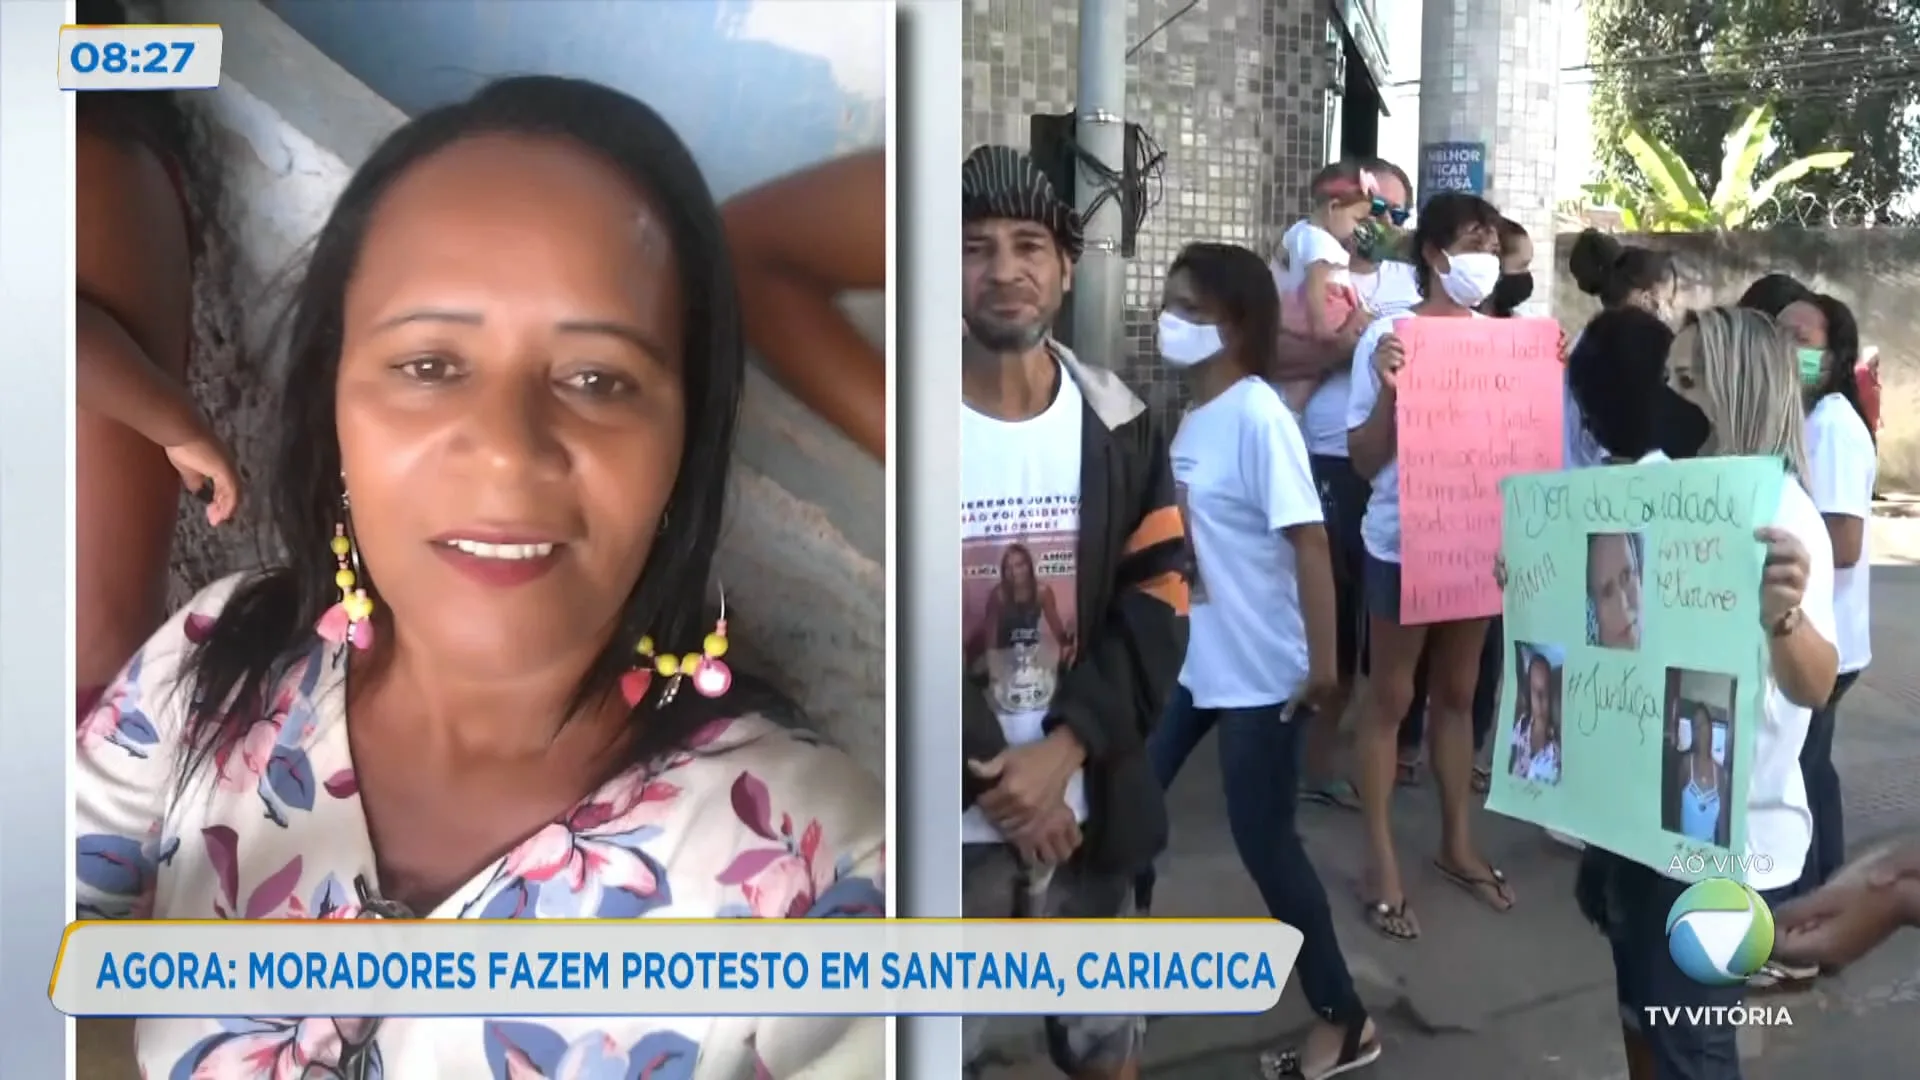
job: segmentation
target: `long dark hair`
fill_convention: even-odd
[[[189,688],[189,753],[183,757],[183,783],[203,760],[243,738],[282,678],[315,644],[314,624],[335,598],[334,565],[326,543],[339,517],[343,492],[335,400],[345,294],[375,208],[392,185],[418,162],[463,139],[490,133],[559,138],[600,156],[653,198],[668,227],[685,304],[685,447],[662,528],[627,599],[621,629],[605,646],[575,690],[570,716],[605,698],[631,664],[638,637],[651,634],[665,652],[695,649],[706,629],[706,590],[719,532],[745,359],[738,301],[721,218],[702,174],[682,140],[652,108],[605,86],[576,79],[536,76],[495,81],[467,101],[426,112],[391,134],[349,181],[318,236],[278,327],[285,364],[270,518],[290,563],[255,574],[240,586],[183,668],[182,685]],[[680,692],[668,708],[654,708],[665,680],[655,679],[653,695],[635,710],[631,757],[640,762],[679,749],[698,727],[720,713],[697,694]],[[739,695],[765,691],[738,681],[724,702],[732,716],[745,711]]]
[[[1753,282],[1740,298],[1737,306],[1760,311],[1775,318],[1787,307],[1796,302],[1810,300],[1815,295],[1811,289],[1790,275],[1776,272],[1764,275]]]
[[[1847,304],[1828,294],[1813,294],[1803,299],[1821,312],[1826,324],[1827,349],[1831,362],[1828,372],[1814,389],[1814,401],[1831,394],[1839,394],[1848,402],[1873,434],[1872,426],[1860,397],[1857,375],[1860,351],[1858,324]]]
[[[1586,428],[1608,453],[1636,460],[1660,446],[1661,398],[1673,392],[1665,384],[1664,365],[1675,334],[1659,317],[1633,306],[1624,306],[1599,313],[1584,328],[1567,364],[1568,384]]]
[[[1503,217],[1492,204],[1475,195],[1458,192],[1446,192],[1434,196],[1420,211],[1411,246],[1417,284],[1422,297],[1432,296],[1432,271],[1426,259],[1428,249],[1443,252],[1471,229],[1481,227],[1497,232]]]
[[[1280,322],[1280,301],[1271,270],[1253,251],[1242,246],[1215,242],[1196,242],[1184,247],[1168,270],[1168,276],[1184,271],[1193,279],[1203,297],[1220,311],[1227,327],[1233,331],[1234,357],[1247,374],[1266,374],[1276,360]]]
[[[1581,291],[1598,299],[1604,308],[1613,309],[1623,305],[1634,292],[1654,290],[1674,280],[1676,271],[1672,257],[1666,252],[1623,243],[1597,230],[1587,229],[1577,236],[1568,255],[1569,272]]]

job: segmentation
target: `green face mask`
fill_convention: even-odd
[[[1823,373],[1823,367],[1827,352],[1823,349],[1808,347],[1801,347],[1796,351],[1803,385],[1811,386],[1818,383]]]

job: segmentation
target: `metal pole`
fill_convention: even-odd
[[[1088,214],[1089,207],[1107,184],[1081,164],[1077,168],[1075,193],[1076,205],[1084,217],[1085,248],[1073,278],[1072,316],[1074,349],[1082,359],[1111,368],[1120,368],[1124,321],[1124,261],[1120,253],[1122,209],[1118,191],[1104,200],[1096,213]],[[1078,78],[1075,139],[1080,147],[1116,174],[1123,173],[1126,78],[1126,5],[1124,0],[1080,0]]]

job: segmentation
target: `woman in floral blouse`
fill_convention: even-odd
[[[882,916],[884,801],[875,781],[843,755],[765,717],[778,701],[726,668],[726,626],[708,589],[744,367],[739,316],[720,218],[689,152],[652,109],[597,84],[539,76],[498,82],[468,101],[423,115],[392,135],[350,182],[318,239],[284,324],[285,393],[272,501],[285,566],[212,585],[151,638],[81,725],[76,786],[79,918],[537,918]],[[538,1021],[471,1019],[146,1019],[136,1028],[142,1075],[157,1080],[595,1076],[706,1080],[881,1077],[881,1020],[603,1017]]]

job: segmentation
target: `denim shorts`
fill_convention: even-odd
[[[1364,555],[1363,588],[1364,600],[1369,613],[1399,625],[1402,585],[1402,568],[1400,563],[1380,559],[1369,551]]]

